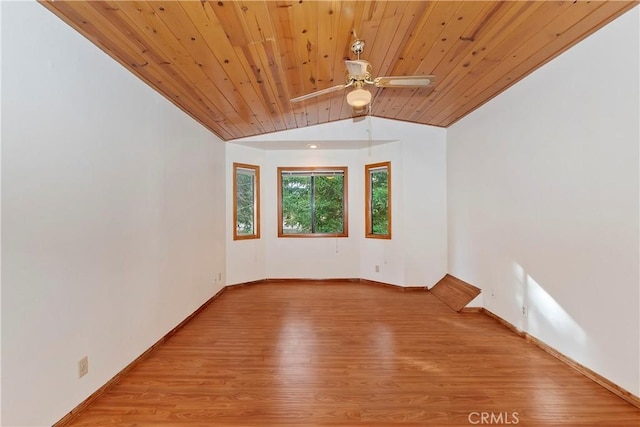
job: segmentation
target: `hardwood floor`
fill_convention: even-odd
[[[331,426],[379,425],[432,426],[503,424],[530,426],[640,426],[640,411],[481,313],[456,313],[428,292],[407,292],[350,282],[310,282],[302,283],[267,283],[228,290],[149,356],[70,424],[74,426]]]

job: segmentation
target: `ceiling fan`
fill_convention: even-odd
[[[363,51],[365,45],[364,41],[356,39],[351,46],[351,51],[357,56],[357,60],[345,60],[347,74],[346,83],[317,91],[291,99],[291,102],[298,102],[351,87],[354,89],[346,94],[347,103],[353,108],[354,115],[364,113],[371,102],[372,95],[364,86],[371,85],[380,88],[402,88],[427,87],[432,85],[435,76],[431,75],[399,76],[389,76],[372,78],[371,73],[371,65],[366,61],[360,59],[360,55]]]

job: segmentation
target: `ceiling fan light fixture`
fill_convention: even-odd
[[[356,88],[347,94],[346,99],[347,97],[347,103],[351,106],[355,108],[361,108],[367,105],[371,102],[372,95],[369,91],[361,88]]]

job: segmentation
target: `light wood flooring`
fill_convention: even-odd
[[[381,426],[479,426],[484,412],[486,419],[519,426],[640,426],[640,411],[481,313],[456,313],[426,291],[404,292],[395,289],[350,282],[305,282],[297,283],[267,283],[229,289],[121,379],[119,383],[70,423],[74,426]]]
[[[435,296],[439,299],[446,305],[458,312],[461,310],[481,293],[480,289],[461,280],[451,275],[447,274],[434,286],[430,290],[431,294]]]

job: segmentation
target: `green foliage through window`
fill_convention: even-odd
[[[346,196],[345,186],[346,180],[346,168],[315,168],[311,170],[303,170],[280,168],[281,216],[281,235],[290,235],[320,234],[337,235],[346,235],[346,220],[345,216]]]
[[[259,170],[257,166],[234,164],[234,216],[235,222],[234,238],[238,239],[259,237],[258,215],[259,213],[259,199],[258,195],[259,187]]]
[[[365,166],[367,185],[367,237],[375,237],[390,238],[391,232],[391,228],[390,224],[391,218],[390,193],[390,162],[375,164]]]

